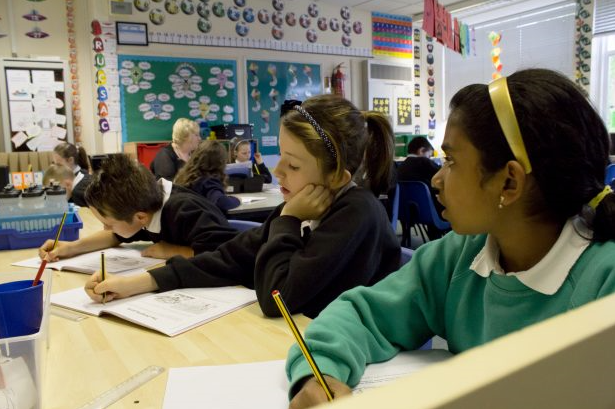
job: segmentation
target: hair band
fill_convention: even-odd
[[[530,162],[520,130],[508,88],[506,76],[493,81],[488,85],[489,93],[498,121],[508,143],[516,159],[523,167],[527,175],[532,171]]]
[[[606,185],[603,190],[599,193],[593,198],[590,201],[588,205],[593,209],[596,209],[605,196],[612,192],[611,186],[607,185]]]
[[[320,126],[315,120],[303,107],[299,105],[294,105],[293,109],[299,112],[311,125],[316,131],[323,141],[325,145],[335,159],[337,158],[337,153],[333,144],[331,140]]]

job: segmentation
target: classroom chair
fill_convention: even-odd
[[[229,225],[237,230],[241,232],[252,228],[258,227],[262,224],[261,223],[252,221],[245,220],[229,219]]]
[[[416,181],[404,181],[399,183],[400,188],[399,197],[399,219],[402,225],[402,246],[410,247],[410,227],[416,227],[420,234],[424,242],[428,242],[425,225],[432,225],[439,230],[443,232],[449,231],[451,227],[449,223],[441,219],[434,205],[430,191],[428,187],[425,183]]]
[[[397,230],[398,219],[399,213],[399,203],[400,187],[397,183],[394,192],[394,196],[391,202],[391,225],[394,233],[396,234]],[[391,199],[389,194],[389,200]]]
[[[607,166],[606,170],[605,181],[605,185],[610,185],[615,179],[615,164],[611,164]]]
[[[411,260],[414,250],[411,249],[406,247],[401,247],[400,267],[406,264]]]

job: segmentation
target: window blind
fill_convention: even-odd
[[[615,0],[595,0],[595,13],[593,29],[594,35],[608,34],[615,33]]]

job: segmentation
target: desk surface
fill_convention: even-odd
[[[271,211],[284,201],[283,196],[278,186],[272,185],[267,185],[265,189],[261,192],[232,194],[232,196],[239,198],[254,197],[264,197],[264,200],[259,200],[248,203],[243,203],[238,207],[228,211],[229,215],[246,213],[263,212],[267,212]]]
[[[283,359],[294,338],[283,319],[265,319],[256,303],[172,338],[111,316],[90,317],[78,322],[52,315],[50,319],[49,347],[44,354],[46,362],[43,378],[43,405],[44,409],[77,408],[150,365],[164,366],[167,370],[115,404],[112,408],[160,408],[163,401],[169,367],[213,365]],[[0,251],[0,271],[25,272],[31,275],[36,270],[10,266],[10,263],[35,256],[36,249],[10,251]],[[88,276],[83,274],[54,271],[52,291],[56,292],[83,286]],[[84,222],[81,238],[103,227],[87,209],[81,209],[80,214]],[[309,321],[305,316],[296,316],[297,324],[303,330]]]

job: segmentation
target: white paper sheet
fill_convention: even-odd
[[[176,368],[171,368],[169,372],[163,408],[168,409],[178,408],[187,409],[208,407],[219,409],[251,409],[255,408],[286,409],[288,405],[288,384],[285,373],[285,360],[280,360],[246,364]],[[354,391],[359,392],[371,387],[380,386],[400,377],[409,375],[431,364],[448,359],[452,355],[446,350],[430,350],[428,351],[413,351],[401,353],[388,362],[370,365],[367,368],[361,381]]]

